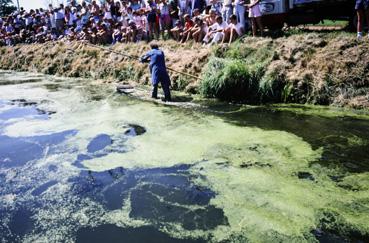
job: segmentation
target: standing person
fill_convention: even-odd
[[[54,16],[56,23],[56,27],[58,37],[63,32],[64,24],[65,13],[62,4],[58,9],[54,9]]]
[[[165,32],[166,30],[169,36],[170,34],[170,30],[172,26],[172,24],[170,14],[170,5],[166,3],[168,2],[165,0],[161,0],[161,3],[159,4],[160,16],[160,22],[162,37],[164,41],[165,37]]]
[[[196,10],[200,12],[200,13],[203,12],[206,6],[206,1],[204,0],[191,0],[191,17],[196,17],[194,12],[196,11]]]
[[[147,15],[148,29],[148,41],[152,40],[154,38],[159,39],[159,27],[157,21],[157,7],[156,3],[152,2],[151,4],[150,2],[150,10]]]
[[[235,14],[237,17],[238,22],[241,23],[242,27],[245,27],[245,13],[246,9],[244,4],[245,4],[244,0],[235,0],[234,5],[235,3],[235,8],[234,10]]]
[[[222,16],[224,20],[228,23],[231,15],[232,15],[233,11],[233,0],[224,0],[222,11]]]
[[[164,101],[171,101],[170,86],[171,82],[166,68],[164,52],[160,50],[159,49],[158,45],[154,43],[153,42],[150,46],[152,50],[151,50],[139,59],[142,63],[151,61],[150,62],[149,66],[151,74],[152,82],[153,87],[151,97],[155,99],[157,99],[158,84],[161,83],[162,88],[165,96]]]
[[[369,0],[356,0],[355,11],[356,9],[358,19],[357,22],[357,37],[358,39],[362,39],[363,35],[362,33],[363,29],[363,19],[366,18],[367,26],[369,29]],[[368,37],[369,39],[369,35],[368,33]]]
[[[251,0],[250,4],[248,5],[247,5],[249,9],[249,18],[251,19],[252,25],[252,32],[254,37],[256,36],[257,32],[257,28],[259,28],[261,33],[261,36],[263,36],[263,28],[264,28],[261,21],[261,14],[259,4],[260,0]]]

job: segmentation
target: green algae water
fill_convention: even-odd
[[[251,107],[225,104],[212,101],[201,101],[193,109],[161,105],[143,101],[115,93],[112,87],[100,85],[85,80],[67,79],[32,74],[0,71],[0,242],[369,242],[369,118],[365,112],[358,114],[345,111],[299,106]]]

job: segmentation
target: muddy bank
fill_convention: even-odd
[[[306,33],[277,38],[253,38],[247,37],[229,46],[218,46],[211,49],[205,48],[199,45],[181,45],[175,42],[163,42],[159,43],[166,52],[168,67],[202,77],[200,80],[172,73],[173,87],[177,90],[184,90],[190,93],[200,93],[206,97],[214,97],[226,100],[255,104],[266,103],[301,103],[342,106],[356,108],[369,108],[369,65],[368,40],[358,42],[354,35],[341,32],[332,33]],[[9,69],[23,71],[33,71],[70,77],[80,77],[100,79],[106,82],[125,81],[143,84],[149,84],[149,77],[147,66],[130,60],[122,56],[110,53],[91,47],[60,43],[47,43],[49,44],[25,45],[11,48],[7,47],[0,48],[0,69]],[[116,45],[112,49],[134,55],[140,55],[149,49],[145,43],[127,46],[123,44]]]
[[[104,82],[114,82],[125,81],[142,84],[148,84],[150,80],[147,64],[142,64],[137,61],[134,61],[124,56],[99,49],[92,46],[87,46],[80,43],[73,43],[55,42],[53,43],[26,45],[21,45],[14,47],[4,47],[0,48],[0,69],[39,72],[46,74],[55,75],[66,77],[91,78],[101,80]],[[194,75],[199,75],[203,66],[206,64],[210,50],[199,45],[189,46],[190,45],[183,46],[176,42],[172,41],[158,42],[166,54],[167,66],[179,71],[188,73]],[[112,48],[114,51],[136,56],[142,55],[149,50],[149,46],[143,42],[138,44],[128,46],[124,44],[117,44]],[[187,86],[191,87],[196,80],[192,80],[175,73],[171,73],[174,88],[178,90],[186,90]]]

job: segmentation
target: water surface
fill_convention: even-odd
[[[27,73],[0,72],[0,214],[1,242],[244,242],[275,241],[298,242],[369,242],[369,120],[365,114],[357,116],[339,111],[330,111],[328,116],[311,107],[250,107],[203,100],[192,109],[159,105],[116,94],[113,87],[99,85],[87,80],[63,79]]]

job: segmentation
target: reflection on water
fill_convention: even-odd
[[[246,107],[212,102],[203,102],[209,109],[195,110],[159,106],[113,94],[110,87],[89,85],[79,80],[57,80],[39,75],[0,73],[0,144],[0,238],[2,242],[244,242],[272,241],[289,242],[348,242],[366,242],[369,238],[369,154],[369,121],[343,117],[325,117],[268,107]]]

